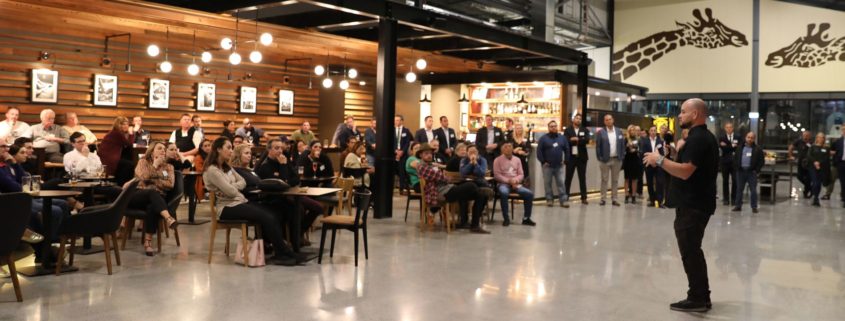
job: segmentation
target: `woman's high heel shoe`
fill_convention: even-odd
[[[154,251],[151,245],[151,243],[152,239],[145,239],[144,243],[145,249],[145,254],[150,257],[154,256]]]
[[[21,239],[22,241],[33,244],[42,242],[44,240],[44,236],[38,233],[32,232],[30,236],[23,236]]]
[[[637,196],[635,195],[631,197],[631,203],[633,204],[637,204],[636,202]]]
[[[170,217],[169,217],[165,219],[170,229],[174,229],[174,231],[179,224],[174,218]]]

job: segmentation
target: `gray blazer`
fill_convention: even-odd
[[[596,156],[599,161],[606,163],[610,161],[610,144],[608,138],[606,127],[604,127],[600,130],[598,130],[596,137]],[[625,141],[622,130],[614,126],[617,139],[616,145],[617,153],[617,157],[621,162],[624,158],[625,154]]]

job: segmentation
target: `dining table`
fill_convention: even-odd
[[[55,198],[62,198],[78,196],[83,193],[76,191],[52,190],[43,190],[30,193],[33,199],[42,199],[42,203],[46,213],[42,213],[42,231],[53,231],[53,220],[52,213],[48,211],[52,206],[52,200]],[[45,240],[41,242],[42,252],[41,263],[26,267],[20,267],[16,271],[26,276],[31,277],[46,275],[56,275],[56,268],[52,265],[53,261],[52,240]],[[76,267],[63,264],[61,271],[62,273],[78,271]],[[63,260],[65,258],[58,258],[59,259]]]

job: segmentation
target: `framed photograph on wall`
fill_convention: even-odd
[[[170,84],[169,80],[153,79],[149,79],[149,108],[169,109],[169,96]]]
[[[197,103],[196,104],[198,111],[215,111],[216,88],[216,84],[202,83],[198,83]]]
[[[294,101],[294,91],[288,90],[279,90],[279,107],[278,114],[283,115],[293,115]]]
[[[31,99],[33,103],[57,103],[58,99],[58,71],[54,71],[46,69],[32,69]]]
[[[118,82],[118,77],[113,75],[94,75],[94,81],[93,104],[96,106],[117,106]]]
[[[254,87],[247,87],[243,86],[245,87],[241,87],[240,96],[240,113],[256,113],[257,105],[257,89]]]

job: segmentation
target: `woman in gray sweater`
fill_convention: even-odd
[[[228,138],[220,136],[212,142],[211,150],[203,168],[203,178],[207,190],[215,195],[216,199],[215,210],[219,218],[227,220],[245,220],[260,224],[263,232],[273,244],[275,254],[272,258],[268,258],[266,264],[293,266],[304,261],[305,257],[301,254],[295,253],[285,244],[281,229],[281,223],[271,211],[263,206],[249,202],[240,192],[246,185],[245,181],[228,163],[232,153],[232,145]]]

